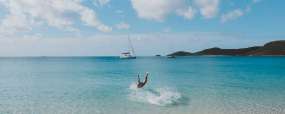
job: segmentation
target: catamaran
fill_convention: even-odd
[[[130,47],[129,51],[121,53],[121,54],[120,58],[123,59],[136,59],[134,48],[130,39],[128,35],[129,48]]]

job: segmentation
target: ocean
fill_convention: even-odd
[[[285,114],[285,57],[275,57],[271,56],[251,57],[211,56],[197,56],[193,57],[179,57],[174,59],[170,59],[165,57],[140,57],[130,60],[123,60],[116,57],[28,57],[0,58],[0,114]],[[146,72],[150,73],[149,80],[145,87],[141,89],[136,89],[137,75],[141,74],[142,81]]]

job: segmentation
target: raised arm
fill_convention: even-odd
[[[148,80],[149,73],[146,73],[145,79],[144,82],[146,84]]]
[[[137,75],[138,79],[138,83],[140,83],[140,79],[139,74]]]

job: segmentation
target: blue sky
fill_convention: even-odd
[[[138,55],[145,55],[166,54],[177,50],[194,51],[217,46],[224,48],[236,48],[245,47],[253,45],[262,45],[268,41],[277,40],[285,40],[285,17],[283,5],[285,1],[277,0],[157,0],[153,1],[147,0],[52,0],[0,0],[0,56],[93,56],[118,55],[128,47],[126,37],[130,35],[135,48]]]

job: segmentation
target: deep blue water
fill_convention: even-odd
[[[132,60],[122,60],[116,57],[44,57],[0,58],[0,113],[3,114],[285,114],[285,57],[235,57],[217,56],[215,57],[183,57],[174,59],[170,59],[162,57],[142,57]],[[134,88],[137,77],[140,72],[142,79],[145,72],[150,72],[149,82],[143,90]]]

